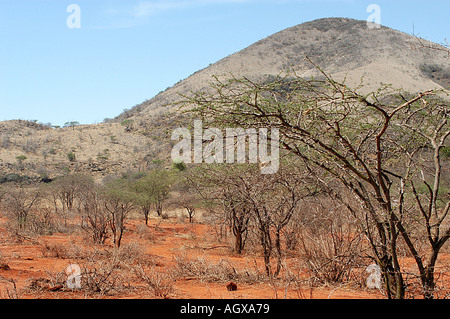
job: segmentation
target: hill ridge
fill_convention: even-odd
[[[433,88],[437,89],[450,88],[450,80],[446,81],[450,76],[450,60],[445,52],[429,50],[413,50],[413,46],[417,44],[417,39],[413,36],[385,26],[379,28],[369,29],[366,21],[340,17],[338,18],[325,18],[309,21],[277,32],[196,72],[190,76],[152,98],[138,105],[127,113],[119,115],[115,120],[121,120],[133,117],[157,115],[163,114],[167,111],[166,106],[176,101],[179,93],[185,94],[192,91],[206,88],[213,75],[232,74],[236,76],[243,76],[259,78],[262,76],[275,75],[292,68],[301,76],[309,77],[318,71],[303,58],[307,56],[328,73],[342,80],[346,75],[350,85],[358,85],[363,76],[368,82],[367,90],[374,89],[382,83],[390,83],[394,86],[414,93],[423,90]],[[443,78],[442,82],[436,81]]]
[[[26,121],[16,121],[0,122],[0,177],[10,173],[21,175],[47,176],[52,177],[73,172],[84,172],[102,177],[127,171],[144,170],[154,165],[156,159],[170,162],[170,133],[179,116],[170,105],[180,98],[179,94],[188,94],[208,87],[213,75],[232,74],[236,76],[260,79],[269,76],[277,75],[292,67],[298,76],[309,77],[316,74],[317,70],[303,58],[307,55],[324,70],[338,80],[345,78],[348,85],[359,85],[363,77],[368,90],[378,89],[384,82],[411,92],[450,87],[450,59],[447,53],[436,50],[412,50],[417,41],[414,36],[382,26],[378,29],[368,29],[366,21],[344,18],[324,18],[303,23],[283,30],[263,39],[200,70],[161,93],[106,123],[63,128],[53,128]],[[125,118],[133,121],[124,122]]]

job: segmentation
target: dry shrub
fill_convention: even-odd
[[[69,259],[68,264],[78,264],[81,270],[81,287],[80,291],[89,294],[94,294],[107,295],[119,293],[131,288],[132,276],[133,275],[130,265],[137,262],[147,262],[142,248],[136,243],[132,243],[127,245],[123,245],[120,249],[92,246],[94,247],[84,247],[73,244],[68,247],[58,244],[50,245],[46,243],[42,249],[45,256]],[[64,269],[60,272],[48,272],[47,278],[39,278],[28,285],[28,288],[32,291],[47,291],[53,287],[57,287],[61,286],[62,290],[68,289],[67,284],[68,275]]]
[[[61,290],[64,286],[64,280],[62,277],[62,273],[49,273],[49,278],[32,278],[28,279],[28,284],[26,288],[29,292],[36,292],[41,293],[47,291],[56,291]]]
[[[41,252],[44,257],[57,258],[65,259],[69,259],[78,261],[86,259],[93,255],[97,257],[101,256],[102,259],[108,258],[108,250],[102,249],[92,244],[87,246],[79,243],[75,238],[71,238],[68,244],[44,242],[41,248]]]
[[[315,222],[310,226],[303,229],[299,235],[299,241],[301,248],[302,258],[310,272],[314,281],[321,283],[341,283],[350,281],[353,274],[353,269],[361,264],[362,248],[363,237],[353,225],[335,215],[331,215],[325,219],[320,219],[320,223]]]
[[[44,242],[42,249],[41,247],[41,252],[44,257],[60,258],[64,259],[72,257],[71,256],[70,252],[65,245],[58,243],[50,243]]]
[[[136,233],[139,237],[140,238],[149,242],[152,243],[156,242],[156,240],[154,232],[151,231],[151,228],[144,224],[140,224],[136,226]]]
[[[190,258],[185,255],[177,255],[174,257],[175,263],[175,274],[179,277],[194,277],[202,281],[209,282],[227,282],[236,278],[236,270],[226,259],[221,259],[218,263],[214,263],[203,257]]]
[[[118,264],[113,261],[105,260],[107,261],[91,261],[83,265],[81,277],[82,289],[88,292],[94,293],[98,293],[102,295],[108,294],[112,292],[120,290],[123,286],[120,274],[118,270]]]
[[[81,269],[81,289],[88,293],[96,293],[103,295],[115,293],[119,293],[130,287],[130,277],[129,277],[126,265],[121,259],[124,255],[114,249],[93,249],[85,253],[87,253],[82,261],[79,265]]]
[[[174,272],[177,277],[193,277],[204,282],[214,282],[227,283],[230,281],[234,281],[244,283],[250,283],[263,282],[267,280],[266,275],[257,268],[255,263],[254,269],[247,268],[242,270],[237,270],[228,259],[222,259],[216,263],[209,260],[205,257],[190,258],[185,255],[180,254],[175,256],[174,257],[175,265]]]
[[[292,259],[288,265],[285,260],[283,267],[284,271],[285,272],[281,272],[280,285],[284,285],[284,291],[285,295],[282,297],[287,298],[286,295],[289,289],[295,292],[298,299],[311,299],[313,289],[311,280],[306,275],[301,263],[298,259]]]
[[[133,242],[122,245],[120,248],[106,249],[95,249],[90,251],[85,257],[82,268],[82,285],[84,289],[91,292],[105,294],[119,292],[131,288],[131,282],[133,278],[133,274],[136,274],[136,267],[146,267],[144,265],[154,265],[155,263],[152,257],[145,254],[144,248],[138,243]],[[156,284],[156,287],[162,291],[155,294],[159,297],[164,297],[164,289]]]
[[[18,289],[15,280],[11,278],[7,278],[0,275],[0,288],[4,288],[0,291],[0,299],[19,299]]]
[[[148,267],[144,267],[141,263],[137,265],[132,267],[135,274],[138,278],[146,283],[154,295],[155,297],[167,299],[174,291],[174,278],[170,273],[166,273],[158,270],[154,264]]]
[[[55,213],[50,209],[46,207],[40,207],[40,209],[35,211],[29,216],[28,227],[29,231],[33,234],[38,235],[50,235],[58,229],[57,224],[57,219]]]

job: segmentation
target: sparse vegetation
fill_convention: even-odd
[[[443,87],[449,89],[450,87],[450,68],[446,68],[437,64],[424,64],[420,66],[420,71],[421,71],[428,77],[437,83],[441,84]]]
[[[69,152],[67,155],[67,157],[70,162],[74,162],[76,161],[76,157],[75,152],[71,151],[73,152]]]
[[[16,159],[19,165],[22,165],[25,160],[27,160],[27,157],[24,155],[19,155],[21,156],[17,156]]]
[[[102,124],[81,126],[76,120],[64,124],[65,129],[35,121],[7,121],[0,124],[0,298],[48,298],[101,298],[105,296],[156,298],[198,297],[203,298],[288,298],[329,297],[344,286],[341,296],[387,298],[448,298],[450,220],[449,183],[450,134],[448,92],[424,89],[420,84],[434,82],[448,87],[449,72],[438,55],[431,54],[402,56],[401,46],[410,38],[387,28],[368,34],[361,28],[366,22],[347,19],[322,19],[283,31],[195,74],[155,97]],[[281,134],[282,153],[279,172],[271,175],[260,175],[261,164],[189,164],[169,160],[171,129],[180,126],[189,127],[192,117],[199,118],[209,127],[278,128]],[[332,73],[346,71],[353,83],[359,83],[361,73],[369,63],[381,63],[383,68],[399,64],[400,84],[423,90],[420,94],[397,90],[390,85],[379,85],[380,77],[365,86],[353,87],[335,79],[316,65],[321,64]],[[369,290],[366,286],[367,266],[371,265],[381,270],[381,289]],[[80,266],[81,288],[68,287],[66,268],[70,263]],[[205,79],[211,80],[210,70],[222,74],[237,73],[230,78],[215,77],[216,81],[207,87]],[[166,112],[180,106],[190,108],[185,114]],[[197,88],[198,92],[186,93],[187,88]],[[281,69],[290,69],[286,76],[279,73]],[[231,280],[234,288],[227,291]]]
[[[64,127],[69,127],[73,129],[74,130],[76,126],[80,125],[81,124],[77,121],[69,121],[71,122],[66,122],[64,125]]]
[[[407,292],[407,276],[400,263],[401,248],[407,250],[414,258],[417,268],[415,275],[421,281],[423,298],[433,298],[436,283],[434,274],[436,262],[443,246],[450,238],[450,230],[448,216],[450,201],[439,196],[443,173],[441,150],[445,145],[450,134],[448,119],[448,100],[432,97],[439,92],[429,91],[413,96],[384,87],[368,95],[361,95],[344,84],[336,81],[319,68],[324,80],[296,78],[292,80],[281,78],[269,83],[258,83],[247,78],[224,81],[216,80],[214,92],[197,92],[183,102],[195,116],[201,116],[208,127],[236,126],[246,128],[274,127],[279,129],[283,147],[307,166],[299,167],[299,171],[310,172],[312,178],[329,194],[342,205],[342,214],[347,213],[353,218],[366,238],[371,251],[370,257],[375,261],[382,271],[387,298],[404,298]],[[271,251],[270,229],[274,226],[270,206],[262,202],[259,193],[264,186],[258,186],[254,193],[250,190],[259,183],[246,176],[242,183],[251,183],[244,188],[250,195],[250,205],[260,207],[256,213],[267,273],[270,274],[269,262]],[[426,185],[423,196],[418,191],[418,184]],[[219,184],[235,185],[232,181]],[[411,225],[417,225],[413,232]],[[297,190],[293,193],[297,195],[301,193]],[[334,250],[338,242],[333,242]]]

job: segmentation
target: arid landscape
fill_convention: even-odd
[[[235,255],[226,243],[217,241],[217,236],[211,227],[198,223],[188,224],[184,218],[173,218],[165,220],[152,219],[147,228],[142,220],[130,220],[127,224],[127,234],[117,260],[108,259],[115,252],[111,243],[96,247],[84,241],[79,234],[57,234],[36,237],[31,240],[24,238],[20,244],[3,237],[0,248],[3,263],[9,266],[8,270],[0,269],[0,276],[14,280],[14,284],[3,281],[1,285],[2,297],[16,296],[23,299],[102,298],[133,298],[142,299],[155,298],[198,299],[352,299],[378,299],[384,297],[379,291],[366,288],[365,281],[368,276],[363,266],[355,272],[353,282],[340,285],[313,284],[308,280],[310,275],[298,257],[293,255],[285,261],[289,266],[288,270],[296,278],[289,279],[287,274],[282,274],[279,279],[269,280],[265,278],[263,263],[257,252],[244,256]],[[93,272],[90,279],[99,281],[100,291],[96,291],[93,287],[77,290],[67,288],[65,268],[75,262],[82,268]],[[137,267],[151,267],[147,270],[145,279],[136,274]],[[238,285],[237,291],[228,291],[226,286],[231,280]],[[112,262],[117,262],[118,266],[106,279]],[[6,234],[4,219],[2,219],[2,233]]]
[[[0,122],[0,299],[394,299],[449,298],[450,294],[450,139],[449,116],[450,60],[448,47],[436,44],[424,47],[419,38],[385,27],[369,30],[365,21],[340,18],[330,18],[312,21],[281,31],[190,76],[149,100],[99,124],[82,125],[72,122],[60,127],[35,121],[15,120]],[[277,128],[280,134],[280,169],[273,175],[259,174],[268,162],[229,164],[218,163],[198,164],[174,160],[171,151],[180,140],[171,136],[175,128],[184,127],[191,129],[195,118],[201,118],[206,127],[258,129]],[[243,149],[251,151],[250,141],[244,137]]]
[[[68,127],[52,127],[51,123],[32,123],[25,121],[12,121],[0,122],[0,175],[18,173],[35,177],[47,174],[50,178],[66,171],[75,172],[89,171],[101,176],[129,170],[144,170],[152,167],[152,160],[163,160],[170,165],[170,152],[172,148],[171,134],[176,127],[193,125],[179,110],[178,102],[193,92],[208,90],[216,75],[225,78],[232,76],[239,78],[243,76],[258,81],[263,81],[287,72],[295,72],[297,77],[307,78],[321,73],[307,60],[306,56],[337,80],[345,80],[347,84],[362,93],[367,93],[389,83],[393,88],[415,93],[432,89],[449,89],[450,68],[448,54],[442,46],[435,44],[440,50],[421,48],[417,37],[385,27],[378,29],[368,29],[366,21],[338,18],[329,18],[308,22],[282,31],[258,42],[243,50],[221,60],[181,81],[147,101],[128,109],[113,119],[105,119],[105,123],[90,125],[71,125],[67,122]],[[69,161],[68,153],[75,154],[76,161]],[[18,156],[26,157],[18,168]]]
[[[112,243],[94,247],[79,233],[59,233],[31,238],[15,238],[5,236],[8,232],[5,218],[1,219],[2,236],[0,246],[1,260],[0,275],[2,279],[0,290],[3,298],[40,299],[130,298],[140,299],[287,299],[384,299],[385,295],[380,290],[367,288],[366,283],[370,273],[366,272],[367,265],[362,264],[353,270],[349,281],[340,284],[324,283],[315,283],[312,275],[300,254],[293,253],[285,260],[286,268],[279,278],[270,280],[265,277],[262,259],[257,251],[244,256],[233,253],[230,245],[223,241],[218,241],[217,234],[213,228],[198,222],[188,224],[186,217],[172,217],[162,221],[156,217],[151,219],[148,227],[139,219],[128,220],[123,246],[117,257],[111,256],[115,253]],[[66,282],[68,276],[65,271],[68,266],[74,263],[79,264],[82,269],[90,272],[89,279],[97,282],[99,287],[98,291],[92,286],[81,289],[68,289]],[[443,287],[448,287],[449,283],[450,254],[446,253],[442,256],[438,267],[440,275],[439,284]],[[231,280],[238,285],[237,291],[228,291],[226,287]],[[135,272],[140,267],[150,269],[144,278]],[[402,262],[413,267],[411,258],[405,258]],[[449,291],[443,290],[441,296],[447,295]],[[112,263],[117,263],[117,268],[112,269]],[[85,283],[82,276],[82,288]]]

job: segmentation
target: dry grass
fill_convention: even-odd
[[[138,265],[132,266],[133,271],[137,278],[141,280],[146,283],[151,291],[155,297],[167,299],[174,293],[174,284],[175,282],[173,276],[169,273],[164,272],[157,268],[155,264],[148,266],[147,267],[141,264],[136,264]]]
[[[3,276],[0,275],[0,299],[19,299],[19,296],[18,289],[16,284],[16,280],[12,278],[7,278]]]
[[[200,256],[192,258],[182,254],[174,255],[175,266],[173,271],[175,276],[178,278],[196,279],[201,281],[210,283],[212,282],[227,283],[231,281],[234,281],[242,283],[252,283],[267,282],[267,277],[256,265],[251,269],[247,267],[243,269],[235,267],[229,259],[224,258],[215,263],[205,256]]]
[[[135,133],[125,132],[124,127],[117,123],[89,125],[82,125],[74,128],[44,129],[28,126],[26,121],[0,122],[0,136],[8,136],[7,148],[0,148],[1,159],[0,164],[0,177],[9,174],[39,178],[45,176],[53,177],[71,172],[89,172],[100,175],[129,170],[134,170],[147,164],[141,153],[153,153],[152,147],[144,136]],[[76,160],[72,162],[68,157],[69,152],[75,154]],[[17,159],[20,155],[27,158],[19,163]],[[32,145],[33,147],[24,147],[24,145]]]

